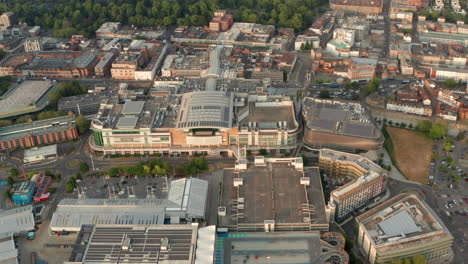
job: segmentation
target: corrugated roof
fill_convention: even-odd
[[[17,233],[29,231],[34,229],[34,219],[32,211],[32,205],[24,206],[8,210],[0,211],[0,234],[9,233]]]

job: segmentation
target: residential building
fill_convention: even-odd
[[[64,116],[60,117],[36,121],[29,123],[19,124],[0,128],[0,150],[27,148],[43,145],[52,144],[66,141],[73,140],[78,138],[78,133],[74,123],[75,117],[73,116]]]
[[[440,67],[435,67],[431,68],[430,73],[430,78],[437,80],[441,80],[452,79],[457,80],[455,81],[461,80],[464,82],[468,82],[468,70],[464,68],[454,68],[444,67],[438,66]]]
[[[144,59],[141,53],[135,54],[120,54],[118,58],[112,63],[111,72],[112,79],[119,80],[135,80],[135,71],[144,63]]]
[[[430,105],[426,105],[422,103],[418,102],[409,102],[395,101],[389,100],[386,105],[386,109],[396,111],[424,116],[432,116],[432,109]]]
[[[230,29],[234,22],[234,18],[232,14],[228,14],[227,15],[226,10],[218,10],[214,12],[214,16],[209,24],[210,31],[218,32],[222,32],[226,31]]]
[[[379,166],[368,159],[360,155],[336,151],[328,149],[320,149],[319,163],[320,169],[332,177],[344,179],[351,179],[349,182],[331,192],[330,197],[329,207],[334,208],[335,218],[339,221],[343,220],[353,212],[369,204],[372,200],[385,192],[387,179],[387,172]]]
[[[113,34],[114,33],[121,28],[121,23],[119,22],[105,22],[105,23],[101,25],[101,27],[97,30],[96,31],[96,38],[98,38],[105,39],[110,38],[110,39],[114,37]]]
[[[358,229],[358,244],[363,250],[366,259],[370,264],[379,263],[389,263],[396,259],[410,259],[417,255],[421,255],[425,257],[425,263],[431,264],[440,263],[449,263],[451,260],[453,237],[443,222],[431,208],[422,200],[414,194],[402,193],[367,211],[356,218]]]
[[[32,38],[34,39],[29,39],[24,42],[24,48],[25,52],[37,52],[42,51],[42,46],[40,38]]]
[[[35,194],[36,188],[36,187],[34,183],[30,181],[25,181],[27,182],[22,182],[17,184],[13,186],[12,193],[12,198],[13,202],[17,205],[27,205],[32,203],[34,194]]]
[[[382,0],[371,1],[361,0],[330,0],[330,8],[336,11],[355,12],[365,14],[377,14],[382,13],[383,4]]]
[[[1,234],[0,235],[0,263],[7,264],[19,264],[18,257],[18,250],[16,247],[14,239],[14,235],[10,233],[3,233]]]
[[[374,77],[377,63],[377,59],[363,58],[352,58],[351,63],[348,67],[348,78],[354,81],[355,80],[370,80]]]
[[[99,77],[107,77],[111,76],[111,68],[113,61],[117,58],[118,54],[114,52],[106,52],[99,60],[99,61],[96,65],[94,71],[95,71],[95,75]]]
[[[17,19],[16,14],[15,14],[12,12],[5,12],[7,13],[3,13],[0,17],[0,24],[1,24],[6,27],[10,27],[17,24]]]
[[[445,89],[440,89],[437,94],[437,100],[452,107],[457,108],[461,106],[462,104],[462,102],[460,96],[456,94],[449,90]]]

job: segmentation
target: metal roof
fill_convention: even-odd
[[[403,234],[407,234],[422,231],[416,224],[413,218],[405,211],[402,211],[390,217],[378,224],[386,236],[390,237]]]
[[[52,145],[27,149],[24,152],[24,158],[33,157],[41,155],[46,155],[57,154],[57,144],[53,144],[55,145]]]
[[[17,258],[18,252],[18,251],[15,246],[14,240],[12,234],[2,234],[4,235],[0,235],[0,263],[5,264],[17,264],[18,262]]]
[[[191,264],[194,257],[198,225],[184,225],[132,226],[96,226],[93,231],[81,263],[122,263],[135,264],[146,263],[187,264]]]
[[[216,226],[214,225],[199,228],[198,233],[197,245],[196,254],[195,264],[208,264],[213,263],[214,259],[214,255],[216,236]]]
[[[177,180],[171,182],[170,191],[169,190],[168,200],[175,204],[177,206],[168,206],[165,211],[184,211],[187,213],[187,217],[196,218],[204,218],[205,214],[208,189],[208,181],[192,178],[188,179],[184,178]]]
[[[131,129],[132,129],[136,127],[138,121],[138,117],[132,116],[130,117],[120,117],[117,123],[116,127],[120,129],[126,129],[124,128]]]
[[[12,209],[8,210],[0,211],[0,234],[9,233],[17,233],[29,231],[34,229],[34,219],[32,211],[32,205],[28,205],[26,206],[19,207]]]
[[[138,115],[142,112],[145,102],[143,101],[129,101],[125,102],[124,106],[121,112],[122,114],[127,115]]]

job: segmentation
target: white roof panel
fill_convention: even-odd
[[[390,237],[403,234],[407,234],[417,232],[421,230],[416,224],[412,217],[405,211],[402,211],[389,218],[378,224],[386,236]]]

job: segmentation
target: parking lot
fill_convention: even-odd
[[[447,137],[448,138],[434,141],[433,150],[433,157],[430,164],[429,181],[437,185],[445,185],[452,188],[454,182],[465,180],[466,181],[468,180],[467,173],[468,168],[461,166],[460,160],[465,158],[467,149],[463,141],[456,141],[455,139]]]
[[[103,177],[87,178],[78,182],[74,192],[78,197],[95,198],[167,198],[167,190],[166,180],[164,177],[145,176],[129,177],[121,176],[123,177]],[[167,179],[167,183],[171,180]]]

